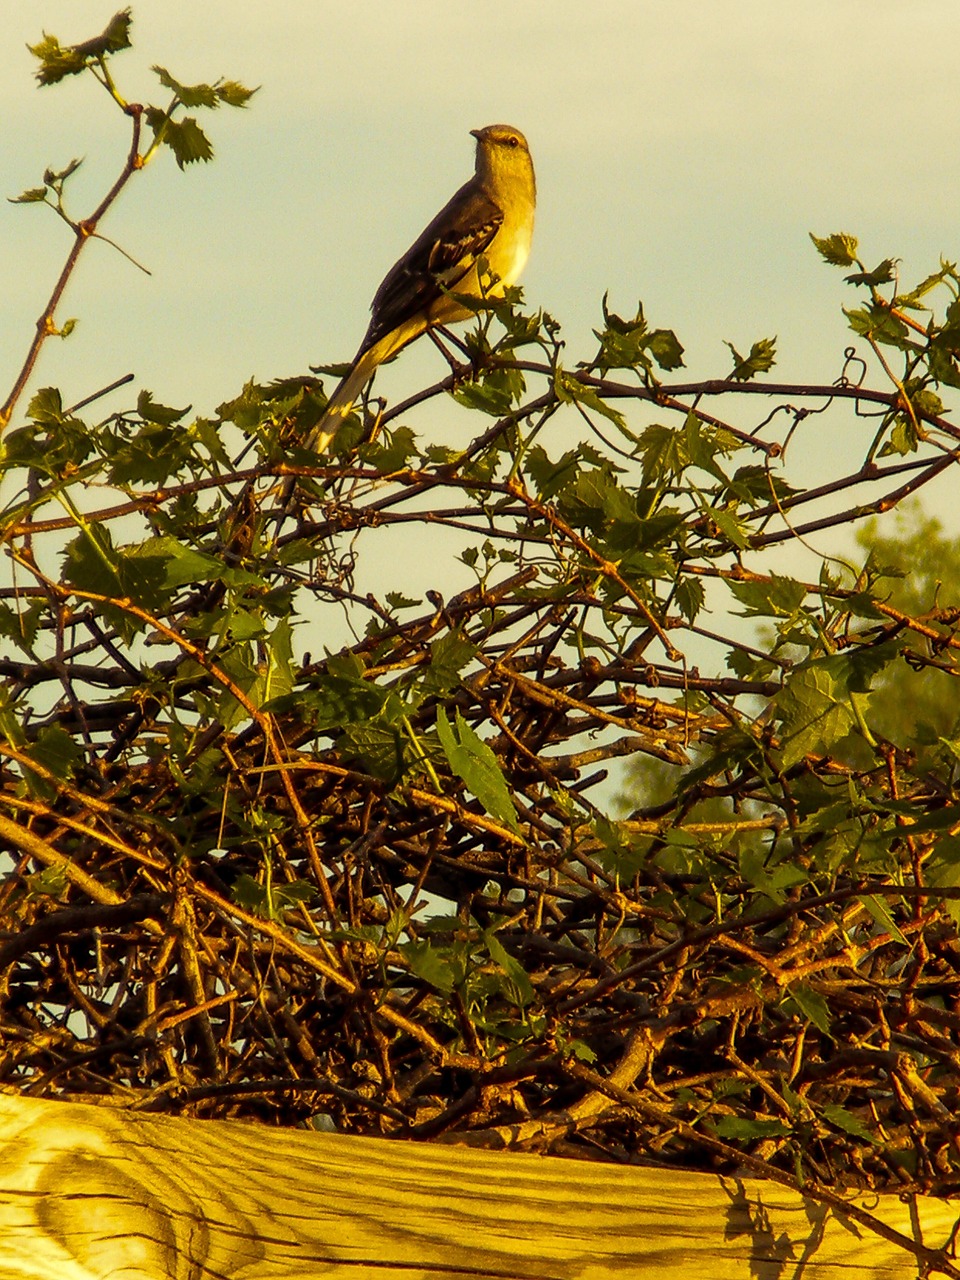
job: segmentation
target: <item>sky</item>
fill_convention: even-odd
[[[843,230],[859,235],[866,259],[901,258],[902,279],[920,278],[960,252],[960,6],[951,0],[808,0],[802,6],[759,0],[594,0],[588,7],[573,0],[468,0],[454,7],[436,0],[366,0],[362,3],[144,0],[133,4],[133,48],[112,63],[129,100],[165,101],[149,66],[160,63],[186,84],[223,76],[261,87],[248,110],[202,113],[217,159],[179,173],[169,152],[132,181],[101,229],[152,272],[146,276],[105,243],[90,245],[58,316],[80,320],[69,341],[48,343],[32,386],[61,385],[68,404],[129,371],[161,401],[208,413],[251,377],[266,380],[351,356],[366,326],[368,304],[383,274],[472,170],[471,128],[503,120],[526,132],[538,172],[538,224],[524,283],[529,305],[548,309],[564,326],[570,364],[590,354],[605,290],[614,309],[629,315],[640,298],[653,326],[675,328],[688,353],[685,377],[723,375],[730,367],[725,338],[745,350],[756,338],[778,335],[777,380],[834,380],[848,334],[839,307],[854,300],[839,271],[822,264],[807,235]],[[6,196],[37,184],[44,169],[83,156],[71,209],[88,213],[121,166],[128,124],[90,77],[38,90],[27,45],[49,31],[68,44],[101,31],[117,0],[0,0],[0,169]],[[0,323],[0,387],[11,383],[70,241],[67,229],[43,207],[0,204],[0,267],[6,287]],[[388,393],[401,394],[444,372],[436,352],[422,342],[386,372]],[[862,455],[864,441],[818,437],[810,419],[809,472]],[[950,474],[929,500],[960,531]]]

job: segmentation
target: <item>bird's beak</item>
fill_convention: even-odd
[[[468,132],[479,141],[483,132],[483,129],[472,129]]]

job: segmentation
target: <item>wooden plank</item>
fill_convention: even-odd
[[[774,1183],[433,1145],[271,1129],[235,1122],[184,1120],[97,1106],[45,1101],[0,1094],[0,1280],[360,1280],[366,1276],[388,1280],[623,1280],[632,1276],[672,1280],[915,1280],[918,1262],[907,1250]],[[929,1197],[903,1203],[896,1197],[861,1196],[854,1202],[913,1239],[938,1249],[948,1241],[960,1212],[956,1205]]]

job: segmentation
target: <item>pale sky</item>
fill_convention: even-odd
[[[569,363],[589,355],[605,289],[615,310],[629,314],[641,297],[652,325],[674,328],[687,349],[688,376],[723,375],[730,365],[723,338],[744,349],[760,336],[779,336],[778,380],[834,380],[847,337],[839,306],[855,302],[839,271],[822,265],[807,236],[845,230],[859,235],[865,258],[901,257],[903,279],[918,279],[960,252],[960,7],[955,0],[713,0],[591,0],[464,0],[367,0],[351,4],[289,0],[146,0],[133,4],[134,48],[113,61],[120,87],[132,100],[165,101],[149,65],[160,62],[185,83],[224,76],[263,86],[248,110],[199,113],[218,153],[215,163],[179,172],[168,152],[131,184],[101,229],[153,272],[147,277],[102,243],[90,247],[59,315],[81,321],[70,341],[49,343],[33,385],[60,384],[68,403],[129,371],[161,401],[209,412],[251,377],[266,380],[351,356],[366,326],[368,303],[383,274],[472,169],[472,127],[505,120],[527,133],[539,177],[538,226],[524,282],[529,304],[547,308],[566,328]],[[38,90],[26,46],[47,30],[68,44],[102,30],[117,0],[0,0],[0,158],[5,196],[37,184],[44,169],[84,155],[72,208],[87,214],[120,166],[127,143],[127,123],[91,78]],[[0,383],[9,386],[68,244],[67,230],[45,209],[2,203],[0,246],[5,302],[0,320]],[[386,373],[382,387],[399,393],[444,370],[430,344],[419,344]],[[956,522],[955,478],[948,473],[938,490]],[[840,442],[814,440],[809,455],[829,462]]]

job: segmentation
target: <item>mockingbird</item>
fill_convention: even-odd
[[[477,298],[499,294],[518,279],[529,255],[533,233],[536,192],[533,164],[524,134],[510,125],[497,124],[470,131],[477,141],[475,171],[385,277],[373,301],[371,322],[349,371],[331,395],[324,415],[307,438],[308,447],[323,452],[378,366],[431,327],[465,320],[473,313],[451,294]],[[487,263],[481,284],[480,258]],[[487,273],[497,278],[491,288]]]

